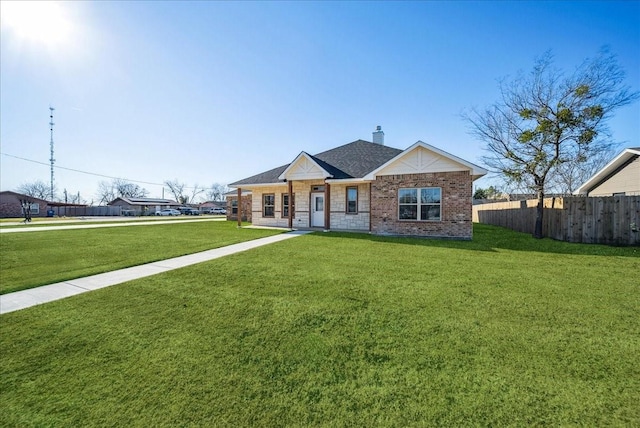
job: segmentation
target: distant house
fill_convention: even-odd
[[[0,194],[0,218],[19,218],[24,216],[24,212],[23,207],[28,207],[32,217],[46,217],[48,212],[51,208],[48,201],[11,191],[2,191]]]
[[[218,208],[226,208],[226,202],[224,201],[207,201],[201,203],[197,205],[197,207],[201,213],[209,213],[211,209]]]
[[[115,199],[108,204],[110,206],[121,206],[124,214],[134,215],[138,216],[143,215],[152,215],[157,211],[168,208],[174,208],[182,205],[177,202],[169,199],[147,198],[134,198],[120,197]]]
[[[359,231],[382,235],[437,237],[472,239],[472,182],[488,173],[484,169],[421,141],[403,150],[384,146],[384,133],[379,126],[373,134],[373,142],[358,140],[315,155],[301,152],[292,162],[238,181],[229,185],[243,192],[250,191],[251,221],[255,225],[328,230]],[[245,216],[241,203],[241,216]]]
[[[602,169],[595,174],[574,192],[576,194],[590,196],[597,196],[640,195],[640,147],[626,149],[618,155]]]

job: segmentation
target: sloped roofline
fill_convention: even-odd
[[[48,201],[44,199],[31,196],[17,192],[13,191],[0,191],[0,194],[11,194],[25,199],[31,201],[38,201],[46,203],[44,204],[49,204],[49,201]]]
[[[374,180],[378,173],[419,146],[420,147],[433,152],[454,162],[462,165],[470,170],[474,181],[479,178],[487,174],[487,170],[447,152],[437,148],[422,141],[418,140],[417,142],[399,154],[368,174],[363,178],[366,180]]]
[[[133,197],[135,198],[123,197],[118,197],[107,204],[110,205],[119,200],[123,201],[130,205],[153,205],[153,204],[157,205],[168,204],[168,205],[173,204],[178,204],[178,202],[173,200],[158,198],[141,198]]]
[[[302,151],[287,167],[278,177],[279,180],[285,180],[287,174],[295,165],[298,160],[302,158],[306,158],[308,160],[317,167],[324,172],[323,174],[324,178],[330,178],[334,176],[331,174],[316,161],[313,156],[309,154],[304,151]]]
[[[576,195],[583,194],[587,194],[614,173],[619,168],[635,156],[640,156],[640,147],[632,147],[624,150],[600,170],[597,172],[583,184],[573,193]]]

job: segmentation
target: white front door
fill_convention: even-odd
[[[324,193],[312,193],[312,199],[311,203],[312,207],[311,220],[311,227],[325,227],[324,222]]]

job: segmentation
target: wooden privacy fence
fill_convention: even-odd
[[[640,245],[640,196],[584,197],[576,196],[544,199],[543,234],[554,239],[570,242],[593,243],[613,245]],[[534,234],[537,200],[525,200],[527,201],[501,202],[473,206],[473,221],[504,227],[517,231]]]

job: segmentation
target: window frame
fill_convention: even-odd
[[[281,217],[284,218],[288,218],[288,203],[285,202],[285,198],[289,196],[289,194],[287,193],[283,193],[282,196],[281,200],[282,204]],[[292,217],[296,216],[295,215],[295,193],[293,193],[292,196]]]
[[[429,222],[442,222],[442,187],[433,186],[431,187],[399,188],[398,191],[398,221]],[[423,202],[423,190],[434,190],[434,189],[438,190],[438,202],[427,201]],[[438,214],[437,218],[427,218],[423,219],[423,211],[428,215],[429,207],[438,206]],[[402,218],[402,207],[414,207],[414,209],[410,209],[411,213],[415,212],[415,218]],[[402,203],[402,198],[407,198],[407,193],[402,191],[410,191],[415,192],[413,199],[416,201]]]
[[[345,214],[348,214],[353,215],[358,214],[358,207],[359,197],[358,186],[348,186],[346,187],[345,198]],[[349,195],[349,191],[354,189],[355,193],[355,200],[350,200]],[[354,210],[350,212],[350,207],[349,205],[350,201],[354,203]]]
[[[264,193],[262,196],[262,214],[263,218],[275,218],[275,193]],[[266,198],[267,198],[270,197],[272,201],[272,204],[267,204]],[[271,214],[267,216],[267,208],[271,208]]]

